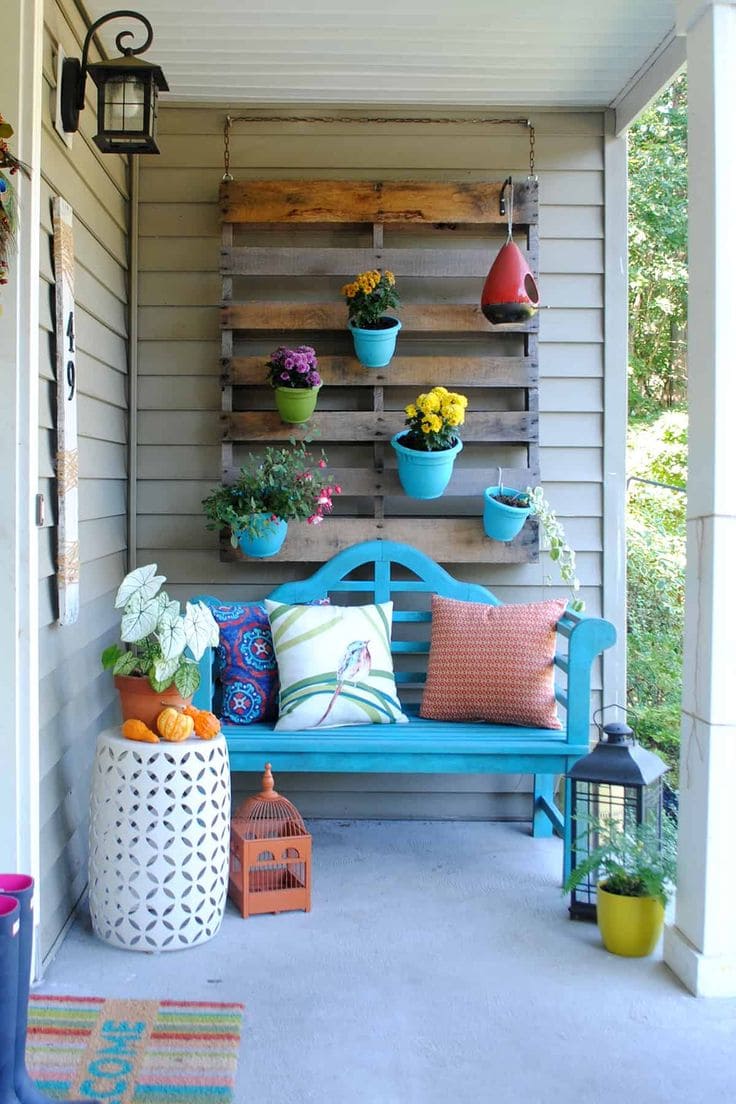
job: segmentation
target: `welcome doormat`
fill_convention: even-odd
[[[202,1104],[206,1101],[227,1104],[232,1101],[243,1009],[242,1004],[136,1000],[110,1000],[102,998],[34,995],[30,997],[27,1060],[29,1072],[43,1092],[56,1099],[97,1099],[109,1104]]]

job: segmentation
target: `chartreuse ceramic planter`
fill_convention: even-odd
[[[362,365],[369,368],[380,368],[388,365],[394,353],[398,334],[402,324],[398,319],[386,317],[381,319],[384,327],[376,329],[366,329],[356,326],[350,321],[348,325],[353,337],[354,347],[356,356]]]
[[[282,519],[272,520],[272,515],[265,513],[251,515],[252,526],[250,531],[241,531],[236,534],[239,546],[244,555],[255,558],[264,558],[277,554],[281,548],[287,535],[288,523]]]
[[[297,388],[275,387],[274,390],[276,406],[283,421],[290,424],[299,424],[307,421],[314,412],[320,387],[306,388]]]
[[[660,900],[654,897],[631,897],[607,892],[603,883],[598,883],[596,896],[597,920],[604,946],[611,953],[627,957],[644,957],[653,953],[661,934],[664,921],[664,908]]]
[[[463,443],[458,437],[454,446],[445,450],[425,452],[409,448],[402,444],[402,439],[408,431],[403,431],[392,438],[391,443],[397,454],[398,473],[403,489],[408,496],[419,499],[431,499],[440,497],[446,488],[452,475],[455,458],[462,449]]]
[[[483,523],[485,534],[489,537],[498,541],[507,542],[512,540],[518,535],[531,511],[531,507],[511,506],[498,502],[495,496],[501,493],[511,497],[526,497],[526,493],[505,487],[491,486],[484,491]]]

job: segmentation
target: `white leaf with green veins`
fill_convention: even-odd
[[[156,627],[160,613],[160,605],[157,599],[145,598],[139,591],[128,600],[121,619],[121,639],[126,642],[137,642],[153,632]]]
[[[143,599],[151,599],[156,595],[165,580],[165,576],[155,576],[157,564],[150,564],[136,569],[124,578],[118,590],[115,601],[115,608],[123,608],[134,595],[140,594]]]
[[[187,645],[187,640],[182,620],[177,613],[176,617],[167,617],[165,612],[159,619],[156,631],[156,635],[161,649],[162,657],[166,660],[179,659]]]
[[[199,662],[207,647],[214,647],[219,641],[219,629],[208,607],[202,603],[195,604],[187,602],[183,625],[187,643],[195,659]]]
[[[172,659],[166,659],[155,661],[153,676],[156,683],[156,689],[160,691],[166,688],[171,682],[180,664],[180,660],[178,656]]]
[[[128,675],[138,666],[138,657],[132,652],[123,652],[114,663],[113,670],[113,675]]]

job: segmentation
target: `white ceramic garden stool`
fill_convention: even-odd
[[[221,924],[227,898],[230,822],[230,769],[226,742],[220,734],[209,742],[195,737],[179,743],[146,744],[125,739],[118,728],[110,728],[98,736],[91,788],[89,879],[89,901],[93,930],[103,940],[117,947],[147,952],[177,950],[204,942],[215,935]]]

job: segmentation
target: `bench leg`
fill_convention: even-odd
[[[554,831],[562,836],[564,825],[562,815],[554,802],[555,782],[555,775],[549,774],[535,774],[534,779],[533,804],[533,837],[548,838],[552,836]]]

